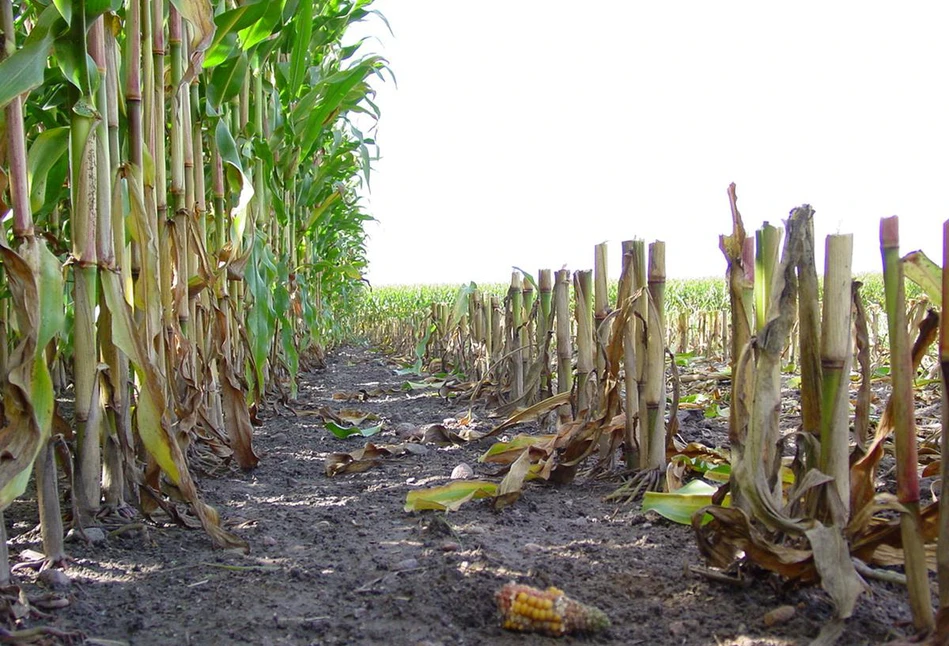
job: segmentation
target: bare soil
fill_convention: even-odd
[[[808,644],[832,613],[832,605],[821,589],[789,589],[764,576],[745,588],[716,583],[689,571],[689,565],[703,565],[691,529],[639,511],[639,504],[619,505],[602,500],[617,482],[579,481],[563,486],[530,483],[516,504],[498,513],[485,501],[471,501],[456,512],[404,512],[406,493],[415,488],[446,483],[457,465],[470,464],[476,477],[492,477],[493,469],[476,461],[493,439],[446,447],[420,443],[416,452],[390,457],[366,472],[329,477],[323,472],[328,454],[359,449],[365,439],[338,440],[309,412],[323,406],[353,406],[379,415],[387,425],[375,442],[397,442],[411,429],[464,415],[467,404],[446,401],[432,391],[398,392],[347,405],[333,399],[333,393],[398,388],[405,381],[383,355],[363,349],[344,349],[329,357],[326,369],[303,375],[297,413],[273,411],[254,437],[262,463],[250,474],[231,469],[221,475],[200,477],[201,493],[223,516],[226,526],[250,543],[250,554],[214,550],[205,533],[161,522],[111,536],[102,544],[69,543],[68,584],[54,593],[70,602],[46,619],[31,622],[140,646],[175,644],[374,644],[403,645],[554,644],[554,638],[505,632],[498,625],[493,593],[508,581],[558,587],[577,600],[601,608],[612,620],[612,627],[600,635],[560,638],[559,643],[621,644],[774,645]],[[874,580],[849,623],[840,644],[880,644],[910,632],[905,589]],[[11,555],[41,547],[27,500],[8,511]],[[684,414],[682,432],[689,439],[720,447],[727,439],[722,422]],[[791,620],[767,628],[764,614],[786,604],[796,609]],[[48,592],[32,572],[19,572],[16,580],[30,596]],[[475,407],[483,428],[490,427],[489,411]]]

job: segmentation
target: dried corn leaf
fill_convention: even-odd
[[[381,463],[381,459],[397,453],[403,453],[404,449],[399,445],[386,446],[378,445],[368,442],[365,446],[349,453],[332,453],[326,458],[325,467],[325,473],[329,478],[342,473],[353,473],[364,472]]]
[[[494,435],[514,426],[528,421],[532,421],[549,412],[570,401],[570,392],[564,392],[553,396],[539,402],[525,409],[519,411],[513,414],[503,422],[487,434]]]
[[[62,277],[59,262],[40,237],[24,240],[17,253],[0,241],[0,250],[18,323],[21,340],[9,357],[9,370],[4,389],[4,412],[7,423],[0,432],[0,510],[4,509],[25,490],[34,460],[50,433],[55,402],[52,382],[44,355],[45,348],[62,327],[64,320]]]
[[[481,480],[456,480],[447,485],[424,489],[413,490],[408,492],[404,509],[408,512],[424,510],[456,511],[465,503],[473,499],[493,497],[497,491],[497,484]]]
[[[514,503],[520,497],[523,483],[531,467],[530,450],[525,450],[513,463],[497,490],[494,505],[496,510],[499,510]]]
[[[942,297],[942,269],[921,250],[917,250],[906,254],[902,259],[903,270],[905,277],[919,285],[933,304],[941,309]]]
[[[132,319],[130,308],[124,299],[120,275],[104,271],[101,276],[102,291],[109,310],[112,315],[112,331],[114,342],[130,359],[138,376],[141,387],[137,410],[138,432],[146,449],[189,503],[205,530],[217,546],[228,548],[238,547],[247,550],[246,542],[221,528],[217,511],[201,500],[190,474],[182,450],[174,439],[171,431],[163,385],[163,378]]]
[[[510,464],[517,460],[525,450],[532,447],[543,450],[547,455],[552,447],[552,442],[556,439],[557,435],[547,435],[535,436],[524,434],[519,434],[508,442],[498,442],[492,445],[478,460],[483,463]]]

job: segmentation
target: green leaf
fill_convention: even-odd
[[[37,347],[43,349],[63,329],[65,321],[65,313],[63,289],[62,268],[56,256],[51,253],[45,244],[41,244],[38,251],[39,263],[38,282],[40,305],[40,317],[37,333]]]
[[[297,131],[303,131],[301,148],[307,155],[319,138],[323,130],[329,123],[333,115],[339,112],[350,93],[382,64],[383,60],[379,57],[368,57],[348,68],[332,75],[310,92],[319,100],[315,102],[315,108],[301,111],[298,106],[294,110],[293,120]],[[366,94],[362,93],[360,100]]]
[[[222,118],[217,124],[215,134],[215,141],[220,155],[225,165],[227,179],[232,190],[239,193],[239,198],[231,213],[230,241],[235,252],[240,250],[247,221],[247,213],[249,204],[254,194],[254,190],[252,182],[244,173],[236,143],[225,122]]]
[[[290,59],[290,71],[287,95],[292,99],[297,97],[306,72],[310,64],[310,39],[312,34],[314,2],[304,1],[299,4],[297,10],[294,21],[294,34],[293,47]]]
[[[84,13],[86,24],[89,25],[99,16],[108,12],[118,12],[121,8],[123,4],[122,0],[84,0]]]
[[[262,17],[252,25],[242,30],[239,34],[241,48],[246,51],[268,38],[273,34],[277,25],[281,20],[283,14],[284,2],[276,1],[266,3],[267,8]]]
[[[220,112],[222,105],[228,102],[239,94],[245,81],[248,65],[248,58],[243,52],[239,52],[237,56],[229,59],[213,69],[207,89],[207,95],[208,101],[215,110]]]
[[[267,10],[269,2],[264,1],[241,5],[236,8],[224,12],[214,18],[216,31],[203,63],[205,69],[216,66],[232,56],[237,45],[237,32],[250,26],[262,18]]]
[[[450,333],[454,328],[468,312],[468,307],[469,295],[478,288],[474,282],[469,283],[461,286],[457,291],[454,298],[452,311],[450,315],[448,326],[446,333]]]
[[[332,421],[327,421],[324,426],[333,433],[338,439],[346,439],[354,435],[359,435],[362,437],[370,437],[378,433],[383,427],[383,422],[374,426],[365,428],[353,427],[344,427]]]
[[[70,29],[70,33],[56,39],[53,48],[55,59],[65,78],[78,89],[83,97],[92,97],[95,89],[98,85],[99,79],[98,69],[94,61],[86,51],[84,41],[76,37],[74,31]]]
[[[71,0],[53,0],[53,4],[56,8],[60,15],[67,24],[71,24],[72,20],[72,4]]]
[[[723,409],[713,402],[704,408],[704,417],[707,419],[715,419],[719,418],[723,416]]]
[[[902,260],[903,268],[906,278],[919,285],[936,307],[942,308],[942,269],[922,251],[915,251],[906,255]]]
[[[59,12],[53,5],[49,5],[41,14],[22,47],[9,57],[0,62],[0,108],[5,107],[16,97],[32,90],[43,84],[48,57],[56,36],[67,27]]]
[[[712,497],[718,488],[714,486],[701,480],[693,480],[674,493],[648,492],[644,493],[642,511],[654,511],[663,517],[679,524],[690,525],[693,514],[704,507],[712,504]],[[703,524],[711,520],[711,516],[707,515],[703,520]],[[728,507],[729,499],[727,495],[724,506]]]
[[[270,299],[269,278],[263,275],[269,273],[262,241],[258,236],[255,241],[249,262],[245,270],[245,282],[248,291],[253,297],[246,315],[246,327],[252,358],[257,393],[262,393],[266,385],[264,374],[264,368],[268,359],[276,327],[276,319]]]
[[[34,213],[41,211],[47,195],[47,184],[52,170],[65,155],[68,149],[69,137],[69,128],[64,126],[47,130],[39,134],[29,149],[27,159],[28,171],[30,179],[30,196],[31,206]]]
[[[497,490],[497,484],[481,480],[456,480],[447,485],[424,489],[413,490],[408,492],[404,508],[405,512],[425,510],[456,511],[465,503],[473,499],[495,497]]]

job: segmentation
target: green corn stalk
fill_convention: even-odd
[[[778,262],[779,249],[782,234],[781,229],[766,222],[756,233],[755,242],[755,263],[754,284],[756,332],[760,334],[768,320],[768,311],[771,306],[775,268]]]
[[[851,314],[852,296],[851,281],[852,235],[829,235],[826,239],[823,310],[821,330],[822,399],[820,405],[820,437],[821,441],[820,470],[834,478],[833,485],[841,500],[841,517],[831,519],[841,527],[849,517],[850,489],[849,456],[849,379],[852,356]]]
[[[658,241],[649,245],[647,281],[649,313],[646,340],[646,357],[644,395],[643,401],[647,415],[644,437],[644,456],[647,462],[646,469],[663,469],[666,463],[666,447],[667,441],[664,414],[666,388],[665,381],[665,329],[664,306],[665,268],[665,244]]]
[[[801,405],[803,430],[816,435],[820,433],[822,408],[821,403],[822,382],[821,363],[822,359],[821,354],[822,342],[821,335],[821,312],[814,246],[813,217],[808,216],[801,224],[803,235],[801,255],[797,268],[799,292],[798,301],[798,325],[799,331],[795,338],[798,350],[795,354],[794,362],[800,366],[801,378]],[[837,269],[844,269],[825,261],[825,271],[835,270],[834,277],[838,277]],[[820,461],[813,455],[809,461],[810,467]],[[824,315],[825,325],[828,320],[826,309]],[[798,211],[802,215],[807,215],[808,211]],[[847,320],[849,323],[849,309]]]
[[[0,539],[4,544],[0,554],[0,582],[7,583],[11,580],[2,512],[25,491],[33,465],[37,463],[37,493],[44,550],[47,562],[60,563],[65,557],[55,469],[44,469],[53,459],[50,436],[54,406],[53,386],[45,355],[46,349],[63,327],[62,283],[59,262],[48,250],[44,240],[35,236],[28,181],[22,97],[14,93],[5,105],[6,130],[13,217],[13,237],[17,245],[16,251],[6,246],[5,234],[0,242],[0,253],[17,318],[20,340],[6,361],[7,375],[3,384],[5,405],[4,452],[8,457],[0,466]],[[0,27],[4,39],[3,58],[8,61],[16,52],[14,19],[11,0],[0,0]]]
[[[899,221],[897,216],[880,219],[880,241],[883,266],[888,332],[890,341],[893,420],[896,447],[897,497],[906,510],[901,514],[901,530],[910,603],[915,627],[922,632],[931,630],[934,624],[925,554],[919,523],[919,486],[917,468],[918,463],[913,405],[913,372],[906,323],[903,271],[899,253]]]

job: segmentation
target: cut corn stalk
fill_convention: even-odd
[[[937,570],[939,593],[939,609],[937,615],[937,632],[944,641],[949,639],[949,319],[944,310],[940,318],[939,341],[939,354],[942,382],[942,432],[940,442],[941,454],[943,458],[940,465],[941,485],[939,499],[939,533],[937,549]],[[943,224],[943,268],[941,274],[941,295],[943,303],[949,303],[949,219]]]
[[[504,586],[496,593],[495,598],[501,617],[501,627],[508,630],[520,632],[534,632],[555,637],[593,633],[604,630],[610,626],[610,620],[602,611],[594,607],[585,605],[566,596],[562,590],[552,587],[542,590],[528,586],[511,583]]]
[[[665,465],[667,443],[664,412],[666,390],[665,375],[665,321],[664,316],[665,250],[664,243],[658,241],[649,245],[648,272],[649,314],[646,338],[646,365],[644,399],[647,416],[644,432],[644,455],[647,469],[664,469]]]
[[[554,288],[554,314],[556,322],[557,370],[557,393],[571,393],[573,385],[573,371],[572,367],[573,355],[573,349],[571,341],[571,325],[569,309],[569,291],[570,271],[563,269],[556,272]],[[560,419],[566,419],[570,417],[570,404],[564,404],[560,410]]]
[[[575,314],[577,325],[576,336],[577,358],[576,378],[577,386],[577,401],[578,415],[589,415],[594,404],[594,396],[591,380],[595,365],[594,357],[595,353],[594,344],[593,313],[593,279],[592,272],[588,270],[574,272],[574,279]]]
[[[834,486],[842,504],[840,517],[833,519],[836,525],[844,525],[849,517],[850,485],[849,460],[849,379],[852,353],[851,328],[852,289],[851,284],[852,235],[833,235],[826,238],[823,312],[821,332],[822,400],[820,406],[820,433],[821,445],[820,470],[834,478]]]
[[[766,222],[756,233],[754,287],[755,298],[756,332],[760,334],[768,320],[774,290],[773,286],[775,270],[778,263],[781,238],[782,233],[781,229]]]
[[[906,510],[901,516],[901,527],[910,604],[916,629],[920,631],[930,631],[934,624],[925,554],[920,532],[918,462],[913,404],[913,370],[905,317],[905,299],[902,266],[899,255],[899,224],[898,217],[880,219],[880,242],[883,262],[887,319],[891,351],[891,376],[893,387],[893,420],[895,436],[898,498]]]
[[[624,334],[623,357],[625,420],[625,442],[626,446],[625,459],[627,468],[639,467],[641,442],[640,437],[640,416],[639,379],[637,375],[637,345],[636,334],[641,324],[638,318],[631,315],[626,321]],[[640,297],[641,292],[634,290],[635,272],[633,266],[635,257],[633,251],[634,241],[624,241],[622,245],[623,255],[623,266],[622,277],[618,286],[617,309],[622,308],[627,300]]]
[[[609,342],[610,327],[602,324],[606,319],[609,312],[608,265],[608,243],[601,243],[595,246],[594,255],[594,288],[593,317],[596,341],[595,354],[595,365],[598,387],[598,400],[603,401],[605,394],[606,383],[603,377],[606,371],[606,347]]]

